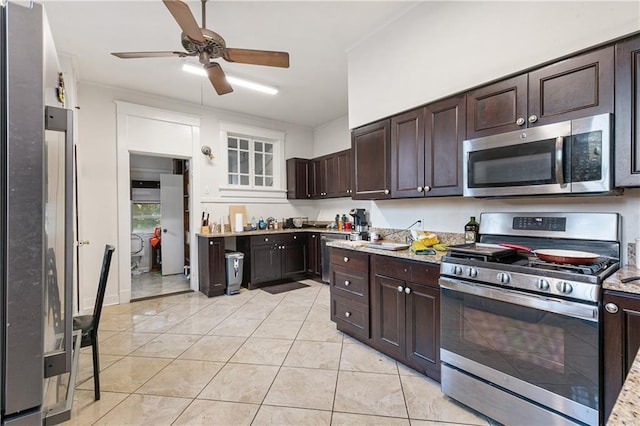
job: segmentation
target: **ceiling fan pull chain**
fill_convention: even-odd
[[[201,17],[202,15],[202,28],[205,29],[206,29],[206,4],[207,0],[202,0],[201,10],[202,12]]]

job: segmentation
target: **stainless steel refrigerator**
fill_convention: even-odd
[[[47,94],[56,89],[46,82],[58,79],[56,66],[48,58],[48,27],[42,6],[35,3],[0,2],[0,304],[0,423],[10,425],[52,424],[69,418],[70,404],[64,401],[72,364],[72,255],[72,225],[71,112],[60,107],[60,100],[50,107],[44,105]],[[62,95],[62,84],[57,89],[57,94]]]

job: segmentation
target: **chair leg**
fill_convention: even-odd
[[[92,337],[93,342],[92,343],[93,360],[94,384],[94,397],[95,401],[100,400],[100,385],[99,374],[100,370],[99,365],[99,358],[98,343],[97,332]]]

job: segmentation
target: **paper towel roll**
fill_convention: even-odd
[[[235,232],[243,232],[244,228],[243,214],[241,213],[236,213],[235,216]]]

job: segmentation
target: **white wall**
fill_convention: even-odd
[[[216,150],[219,143],[220,122],[230,122],[284,132],[286,136],[285,158],[294,157],[312,158],[313,154],[313,129],[306,127],[208,108],[167,99],[81,81],[78,88],[79,101],[78,122],[78,180],[80,196],[80,239],[90,239],[90,245],[82,247],[82,267],[89,277],[94,270],[95,280],[82,280],[81,300],[88,300],[94,296],[104,245],[117,242],[118,219],[117,201],[116,100],[168,110],[200,117],[200,141]],[[215,217],[228,214],[228,204],[246,204],[249,216],[278,217],[304,216],[315,220],[318,216],[318,211],[312,203],[304,201],[300,203],[284,200],[274,203],[252,203],[225,202],[219,199],[216,193],[219,182],[220,170],[218,160],[211,161],[203,155],[198,155],[193,160],[199,162],[201,188],[208,185],[210,194],[202,194],[201,208]],[[120,264],[114,255],[107,293],[107,301],[118,297],[118,280]],[[85,311],[91,307],[86,302],[79,309]],[[350,199],[343,202],[348,206]]]
[[[349,127],[353,128],[376,120],[554,59],[591,46],[640,30],[640,2],[424,2],[411,9],[408,13],[363,41],[348,53]],[[422,218],[425,229],[443,232],[461,232],[469,217],[487,211],[596,211],[619,212],[623,217],[623,259],[626,259],[626,244],[640,236],[640,189],[632,189],[617,197],[581,197],[505,199],[482,199],[455,197],[378,201],[370,203],[370,217],[373,227],[403,228]]]
[[[319,126],[314,129],[314,144],[313,157],[317,157],[351,148],[351,139],[349,127],[348,116],[344,116]]]
[[[524,2],[459,2],[422,2],[408,13],[359,44],[348,52],[348,81],[349,127],[353,128],[376,120],[519,71],[603,42],[640,30],[640,2],[634,1],[616,2],[612,1]]]

